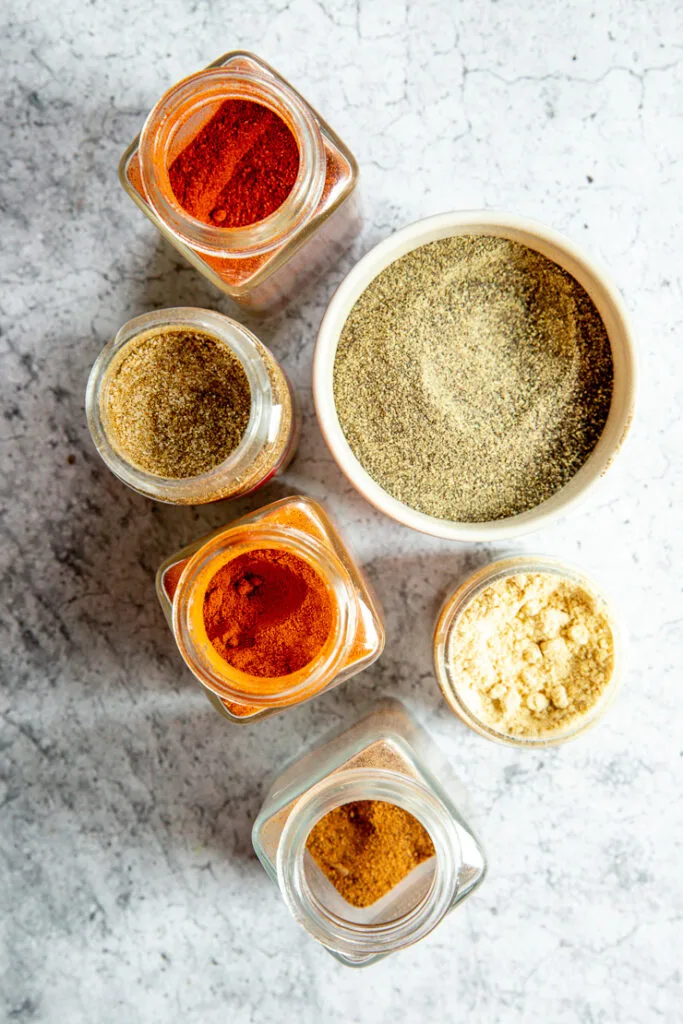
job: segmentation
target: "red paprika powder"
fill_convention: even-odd
[[[295,672],[309,664],[321,650],[333,627],[333,605],[325,582],[305,560],[287,551],[269,548],[249,551],[228,562],[213,577],[205,593],[203,615],[207,636],[218,653],[234,668],[255,677],[281,677]]]
[[[299,149],[293,133],[281,118],[267,107],[249,100],[229,99],[222,102],[218,110],[169,166],[169,179],[176,198],[185,211],[198,220],[216,227],[233,228],[248,226],[266,218],[280,207],[292,190],[299,170]]]

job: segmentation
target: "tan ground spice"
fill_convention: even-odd
[[[125,346],[111,367],[105,387],[105,421],[107,435],[113,447],[134,466],[157,476],[173,479],[194,477],[215,468],[237,448],[247,428],[251,409],[251,391],[244,368],[227,346],[211,335],[195,329],[179,327],[157,329],[143,333]]]
[[[478,720],[501,733],[523,737],[543,737],[565,728],[591,710],[606,688],[614,670],[614,640],[607,613],[600,599],[574,581],[550,572],[510,575],[490,585],[471,601],[450,635],[447,654],[452,678],[456,680],[459,696]]]
[[[307,849],[325,875],[347,902],[356,907],[365,907],[374,903],[393,888],[417,866],[435,854],[433,843],[428,833],[418,820],[404,809],[384,801],[369,800],[352,802],[341,806],[326,814],[312,829],[307,841]]]

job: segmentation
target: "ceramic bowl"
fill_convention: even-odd
[[[623,300],[604,270],[571,241],[549,227],[519,216],[486,211],[445,213],[406,226],[372,249],[348,274],[334,294],[319,328],[313,367],[313,390],[318,422],[331,453],[345,476],[371,504],[398,522],[432,536],[458,541],[473,542],[508,540],[557,520],[586,498],[611,465],[626,436],[633,417],[636,386],[636,364],[632,334]],[[614,369],[614,385],[610,411],[600,439],[584,465],[566,485],[541,504],[518,515],[499,520],[473,523],[445,520],[415,510],[388,494],[367,472],[351,450],[341,427],[333,398],[333,370],[339,338],[352,307],[369,284],[387,266],[414,249],[429,242],[459,234],[493,235],[517,241],[545,255],[571,274],[587,291],[604,321],[612,349]]]

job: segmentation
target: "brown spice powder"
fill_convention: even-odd
[[[188,479],[215,468],[237,448],[247,428],[251,409],[251,391],[244,368],[226,345],[211,335],[193,328],[180,327],[156,329],[143,333],[125,346],[111,367],[106,384],[103,413],[110,444],[131,464],[151,474],[168,479]]]
[[[327,813],[312,829],[307,841],[307,849],[327,878],[348,903],[357,907],[370,906],[392,889],[418,865],[436,854],[428,833],[419,821],[404,809],[384,801],[369,800],[347,803]]]

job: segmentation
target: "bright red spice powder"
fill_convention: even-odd
[[[185,211],[198,220],[217,227],[230,228],[251,225],[271,214],[280,207],[291,191],[299,170],[299,151],[293,133],[279,116],[264,106],[251,101],[231,99],[223,102],[214,115],[169,166],[169,178],[175,196]]]

